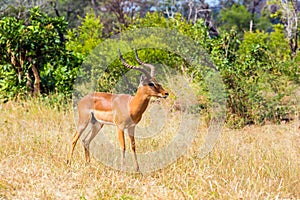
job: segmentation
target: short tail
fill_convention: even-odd
[[[91,123],[94,124],[98,121],[97,120],[95,116],[94,117],[94,112],[91,112]]]

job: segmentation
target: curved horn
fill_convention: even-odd
[[[153,66],[153,65],[142,62],[138,57],[137,51],[135,50],[134,49],[135,53],[135,56],[138,63],[146,67],[149,67],[151,71],[150,73],[151,77],[154,77],[155,75],[155,66]]]
[[[122,63],[125,67],[132,69],[138,70],[142,72],[146,75],[146,77],[150,79],[151,77],[151,76],[145,69],[137,67],[138,66],[134,66],[130,65],[127,63],[126,62],[123,57],[120,51],[120,48],[119,50],[119,56]]]

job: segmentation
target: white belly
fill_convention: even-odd
[[[96,119],[99,123],[107,125],[115,125],[115,123],[107,121],[100,120]]]

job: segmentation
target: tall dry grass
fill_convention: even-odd
[[[225,129],[213,150],[209,155],[202,159],[197,157],[201,138],[196,138],[193,144],[185,155],[172,164],[158,171],[143,175],[120,172],[105,166],[93,158],[90,165],[85,165],[82,146],[77,146],[74,155],[74,161],[71,167],[65,164],[67,150],[70,140],[75,128],[71,106],[65,105],[66,109],[61,110],[57,107],[50,107],[36,100],[18,102],[11,102],[0,105],[0,199],[300,199],[300,133],[296,122],[279,125],[268,125],[261,127],[251,126],[238,130]],[[140,144],[137,140],[137,149]],[[204,125],[200,130],[205,130]]]

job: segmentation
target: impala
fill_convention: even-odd
[[[92,131],[88,133],[82,140],[85,152],[85,156],[86,162],[90,162],[90,156],[89,147],[90,143],[99,132],[102,127],[107,124],[116,126],[120,148],[121,148],[121,168],[123,168],[125,161],[125,148],[124,131],[127,130],[130,141],[133,157],[137,171],[139,171],[139,167],[136,154],[135,145],[135,139],[134,135],[135,127],[139,122],[149,103],[151,97],[167,98],[169,94],[162,87],[155,78],[155,68],[153,65],[144,63],[139,59],[136,50],[135,52],[135,56],[138,63],[143,66],[150,68],[150,73],[144,68],[129,65],[122,56],[119,49],[120,59],[123,65],[128,68],[141,71],[142,73],[139,86],[135,95],[133,96],[126,94],[115,94],[100,92],[95,92],[84,97],[78,102],[78,112],[79,116],[77,129],[73,136],[71,145],[68,156],[67,163],[70,164],[73,152],[77,142],[81,135],[90,123],[92,124]]]

